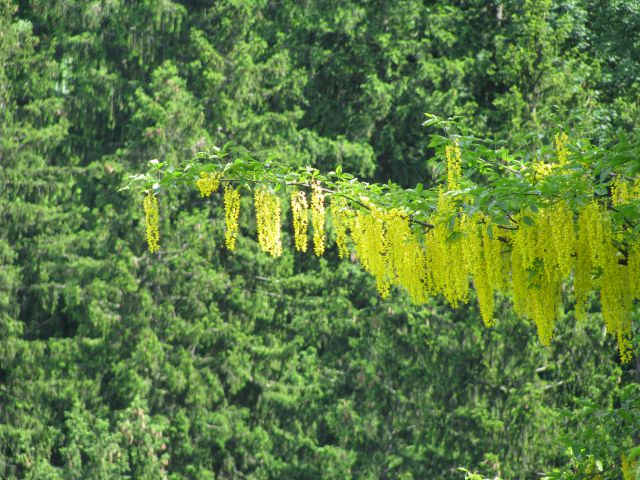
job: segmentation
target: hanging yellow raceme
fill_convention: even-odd
[[[605,222],[604,227],[604,237],[601,245],[598,266],[601,270],[600,293],[603,319],[608,332],[617,338],[620,357],[623,364],[631,360],[632,353],[631,336],[631,318],[633,306],[633,296],[629,287],[632,281],[629,277],[629,268],[621,263],[621,259],[613,242],[614,235],[610,222]]]
[[[239,191],[225,184],[224,191],[225,225],[226,225],[225,238],[225,243],[227,248],[232,251],[236,249],[236,241],[239,229],[238,221],[240,210],[240,195]]]
[[[431,218],[431,222],[435,226],[426,232],[424,242],[426,254],[427,274],[427,285],[430,292],[442,294],[452,306],[456,307],[460,302],[467,303],[469,294],[469,274],[464,261],[464,247],[461,238],[461,222],[457,208],[449,196],[445,195],[444,189],[440,187],[436,214]]]
[[[567,163],[569,155],[569,151],[567,146],[569,139],[565,132],[559,133],[561,134],[556,134],[554,138],[555,143],[556,155],[559,166],[563,166]]]
[[[640,200],[640,177],[636,177],[635,181],[625,179],[620,176],[617,176],[612,183],[611,195],[612,203],[615,206],[635,200]]]
[[[512,263],[512,274],[514,309],[518,315],[530,318],[536,325],[539,338],[543,345],[550,344],[561,301],[562,272],[560,263],[565,261],[565,251],[572,251],[570,246],[556,244],[565,241],[573,245],[565,238],[573,238],[565,232],[555,232],[557,217],[564,214],[562,207],[558,205],[551,205],[550,207],[533,212],[527,212],[518,216],[519,224],[518,229],[513,238]],[[571,229],[574,221],[570,221]]]
[[[399,268],[398,277],[401,286],[406,289],[412,301],[417,304],[421,304],[426,303],[429,297],[429,292],[426,284],[427,278],[427,265],[425,251],[420,241],[414,233],[407,240],[405,244],[405,250],[402,263]]]
[[[196,180],[196,186],[200,193],[201,197],[207,197],[209,196],[218,189],[222,174],[218,172],[200,172],[200,178]]]
[[[424,281],[426,277],[426,266],[423,249],[419,241],[410,228],[409,217],[398,209],[393,209],[384,214],[384,230],[386,245],[387,272],[386,276],[393,284],[406,290],[414,303],[418,304],[426,302],[428,295]]]
[[[604,208],[595,201],[589,203],[582,208],[578,215],[578,232],[576,246],[576,264],[574,278],[574,292],[576,304],[575,309],[576,318],[585,319],[588,302],[590,293],[594,286],[592,277],[595,267],[600,264],[599,254],[605,237],[601,226],[604,219]]]
[[[307,252],[307,234],[309,219],[308,220],[309,208],[305,193],[299,190],[294,190],[291,195],[291,206],[294,235],[294,243],[296,250],[303,252]]]
[[[629,256],[625,262],[615,245],[616,236],[610,216],[605,207],[596,201],[592,201],[581,210],[578,220],[577,263],[575,273],[574,286],[576,301],[576,315],[584,316],[589,294],[594,288],[599,288],[603,319],[608,332],[617,338],[621,361],[625,363],[631,360],[632,353],[631,336],[631,323],[637,267],[633,258],[633,243],[629,249]]]
[[[336,236],[336,242],[339,258],[344,259],[348,257],[349,253],[347,244],[348,236],[348,232],[352,227],[354,213],[347,204],[346,200],[342,197],[336,195],[332,197],[330,209],[334,229]]]
[[[477,296],[480,312],[485,326],[489,327],[495,325],[494,314],[495,304],[494,291],[496,287],[492,282],[492,277],[495,273],[491,269],[488,256],[493,254],[489,236],[485,235],[487,224],[490,224],[490,220],[481,214],[477,214],[470,217],[464,217],[461,222],[461,226],[464,260],[466,268],[472,277]]]
[[[519,240],[516,244],[515,240],[522,228],[520,228],[511,234],[510,242],[512,246],[510,256],[511,284],[511,293],[514,313],[520,317],[525,317],[527,310],[527,303],[529,279],[529,273],[526,266],[524,250],[523,246],[524,240]]]
[[[633,307],[633,298],[628,288],[630,280],[628,276],[629,270],[626,266],[619,263],[615,248],[611,246],[603,270],[601,288],[601,301],[603,318],[608,332],[617,338],[620,357],[622,363],[627,363],[631,360],[633,352],[631,340],[632,331],[631,318]]]
[[[383,220],[384,224],[383,229],[388,247],[386,254],[387,260],[387,274],[394,285],[400,285],[400,278],[403,272],[404,254],[405,245],[411,232],[409,227],[408,218],[397,209],[393,209],[383,213]]]
[[[611,194],[612,204],[615,206],[622,204],[628,201],[631,197],[630,192],[630,186],[628,182],[618,176],[614,180],[612,183],[612,187]]]
[[[256,215],[259,248],[275,257],[282,255],[281,230],[281,211],[279,197],[265,187],[260,187],[255,191],[254,200]]]
[[[324,228],[325,222],[325,217],[324,194],[319,183],[312,180],[311,185],[312,194],[311,201],[311,212],[313,231],[313,237],[314,251],[316,256],[320,256],[324,253],[325,247],[325,232]]]
[[[461,149],[457,143],[454,143],[445,147],[445,156],[447,163],[447,186],[448,190],[456,190],[460,188],[460,179],[462,175],[461,156]]]
[[[629,244],[628,263],[628,274],[630,281],[629,288],[634,299],[640,300],[640,239],[636,239]]]
[[[144,197],[143,205],[145,214],[146,232],[148,247],[150,252],[153,253],[159,250],[159,241],[160,237],[159,232],[159,206],[157,197],[153,193],[149,193]]]
[[[510,287],[510,253],[508,245],[510,241],[509,230],[505,230],[495,226],[489,217],[485,217],[482,231],[483,243],[483,251],[488,278],[495,291],[507,292]]]
[[[556,278],[560,280],[567,280],[570,276],[575,264],[576,246],[577,237],[576,232],[574,213],[564,201],[557,201],[552,204],[550,208],[546,211],[546,217],[547,227],[550,232],[549,242],[554,246],[548,257],[549,266],[547,268],[547,278]]]
[[[614,246],[610,246],[608,266],[604,271],[603,280],[601,291],[603,314],[608,327],[616,330],[621,359],[623,363],[630,361],[632,356],[631,329],[631,314],[633,307],[633,301],[640,298],[640,250],[638,240],[632,239],[626,247],[626,258],[621,258]],[[626,180],[619,176],[614,179],[612,186],[612,203],[614,207],[636,200],[640,199],[640,177],[634,181]],[[625,244],[621,229],[611,236]],[[613,311],[604,312],[605,306],[608,310],[611,306]]]
[[[362,210],[357,212],[354,219],[354,226],[352,232],[352,237],[354,244],[356,255],[365,271],[369,273],[375,278],[378,291],[382,298],[386,298],[390,290],[390,283],[387,273],[387,242],[384,233],[384,225],[383,212],[378,208],[371,206],[370,210]]]

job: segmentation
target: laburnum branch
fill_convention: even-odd
[[[281,187],[312,190],[310,206],[301,191],[291,193],[291,210],[295,250],[307,251],[307,230],[311,216],[314,252],[318,257],[325,251],[324,200],[327,196],[342,199],[339,204],[370,211],[371,215],[351,215],[341,208],[335,211],[335,243],[340,257],[355,253],[363,268],[375,278],[377,290],[384,299],[392,285],[404,288],[414,302],[421,303],[431,294],[440,294],[453,306],[468,300],[469,279],[475,287],[482,318],[487,326],[494,324],[494,290],[505,288],[512,294],[517,314],[534,320],[542,344],[550,344],[558,309],[553,304],[564,281],[574,275],[574,291],[579,303],[583,306],[593,289],[600,289],[603,317],[609,331],[617,337],[622,362],[631,359],[631,327],[619,310],[633,304],[615,307],[622,298],[640,298],[640,290],[635,279],[640,276],[640,207],[640,169],[627,168],[624,160],[592,151],[581,157],[576,149],[570,159],[565,136],[556,137],[556,164],[525,158],[496,172],[494,160],[479,157],[468,144],[464,155],[457,138],[441,139],[441,162],[447,169],[436,187],[426,190],[420,182],[414,189],[404,189],[392,183],[380,184],[363,182],[338,168],[326,175],[311,167],[292,170],[281,164],[257,161],[241,150],[236,158],[228,162],[226,149],[215,155],[200,153],[177,169],[154,159],[149,173],[134,176],[127,187],[143,191],[149,251],[159,250],[157,192],[181,184],[195,184],[203,197],[211,195],[222,181],[237,186],[224,188],[225,244],[234,251],[240,200],[239,188],[255,189],[254,203],[259,248],[275,257],[282,254],[281,229],[281,203],[276,194]],[[408,224],[422,226],[422,231],[408,229]],[[463,160],[471,170],[463,172]],[[493,226],[502,232],[494,237]],[[594,280],[592,271],[601,272]]]
[[[153,176],[152,190],[156,190],[164,183],[173,184],[193,182],[201,172],[218,172],[226,177],[220,178],[220,182],[262,184],[281,184],[308,189],[312,189],[312,184],[316,183],[321,192],[334,196],[339,196],[351,203],[365,209],[372,210],[372,204],[366,195],[367,201],[360,200],[355,196],[345,192],[338,188],[329,188],[332,184],[338,187],[339,183],[331,182],[327,176],[322,176],[317,170],[307,167],[306,171],[295,175],[299,178],[306,177],[307,181],[288,179],[293,174],[285,169],[281,172],[271,164],[264,164],[256,160],[244,157],[240,163],[241,167],[246,167],[246,171],[236,173],[226,178],[227,169],[235,168],[237,162],[223,164],[225,153],[211,157],[203,153],[195,156],[199,162],[204,157],[215,160],[217,164],[202,165],[191,163],[186,165],[180,175],[161,169],[162,165],[156,160],[151,162],[156,168],[152,170]],[[510,196],[517,197],[533,197],[542,200],[549,199],[553,201],[560,201],[564,197],[559,193],[548,192],[542,193],[537,187],[535,191],[519,191],[503,192],[492,197],[493,203],[499,205],[498,201]],[[492,224],[497,228],[508,231],[515,231],[519,229],[518,222],[514,216],[515,212],[510,212],[505,208],[497,206],[502,210],[502,214],[511,221],[512,225],[497,223]],[[415,214],[405,213],[406,217],[411,224],[418,225],[428,230],[435,228],[434,223],[416,218]],[[632,220],[623,215],[611,204],[607,202],[606,207],[620,217],[626,229],[633,230],[634,226]],[[526,178],[527,174],[501,163],[501,166],[521,182]],[[348,185],[355,185],[354,189],[361,188],[366,192],[366,188],[381,187],[358,181],[355,177],[349,176],[351,180]],[[625,252],[628,246],[622,241],[622,246],[619,250],[624,256],[618,261],[623,265],[627,264]],[[149,183],[149,176],[137,175],[130,185],[143,180]],[[497,238],[504,243],[512,243],[508,237],[502,236]],[[604,194],[595,194],[595,198],[602,198]],[[435,211],[432,206],[431,212]]]

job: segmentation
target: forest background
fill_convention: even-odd
[[[438,297],[416,307],[400,291],[381,301],[371,278],[352,261],[340,261],[333,247],[320,259],[288,249],[276,260],[258,250],[250,208],[243,209],[237,252],[225,251],[221,194],[202,200],[195,190],[172,193],[172,202],[162,202],[162,250],[153,256],[146,251],[141,196],[118,189],[153,158],[176,164],[198,151],[230,141],[295,168],[308,164],[325,171],[338,167],[369,180],[434,186],[443,169],[432,157],[424,113],[452,116],[476,133],[533,153],[559,129],[604,145],[625,133],[633,139],[640,115],[640,2],[611,0],[325,1],[248,1],[0,0],[0,477],[8,479],[231,479],[462,478],[461,466],[504,478],[622,478],[622,449],[639,444],[638,362],[620,365],[614,339],[604,336],[597,307],[581,323],[567,310],[551,347],[541,347],[532,324],[515,318],[506,299],[501,299],[496,327],[484,328],[475,301],[451,311]]]

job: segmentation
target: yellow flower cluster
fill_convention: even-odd
[[[447,186],[449,190],[456,190],[460,188],[459,182],[462,175],[461,162],[461,150],[458,144],[454,143],[454,144],[445,146],[445,156],[447,163]]]
[[[629,184],[625,181],[619,177],[616,177],[612,184],[612,201],[613,205],[618,205],[626,202],[630,198],[629,191]]]
[[[621,359],[624,363],[630,361],[632,356],[631,329],[631,315],[634,299],[640,299],[640,240],[630,241],[627,249],[626,266],[621,264],[621,260],[612,246],[609,256],[609,267],[605,272],[601,289],[603,316],[608,329],[617,336]],[[612,188],[612,202],[615,206],[635,200],[640,200],[640,177],[636,178],[635,182],[622,180],[619,176],[614,182]]]
[[[313,231],[313,235],[314,251],[317,256],[321,256],[324,252],[325,248],[325,231],[324,229],[325,219],[324,195],[320,183],[313,181],[311,185],[312,194],[311,199],[311,212]]]
[[[550,175],[556,168],[561,167],[567,164],[570,153],[567,146],[569,139],[565,132],[560,133],[562,134],[556,134],[554,138],[556,159],[556,163],[552,162],[548,163],[542,160],[542,159],[532,162],[531,166],[530,177],[533,181],[538,182],[542,181],[546,177]]]
[[[466,234],[465,241],[466,245],[465,252],[465,260],[470,273],[472,276],[474,285],[477,295],[480,312],[484,323],[488,327],[495,324],[494,315],[495,303],[494,288],[489,278],[484,249],[484,239],[482,233],[482,227],[476,218],[466,220],[465,225]]]
[[[387,277],[387,263],[386,259],[387,249],[387,244],[384,232],[384,216],[382,211],[372,205],[369,211],[359,211],[355,214],[352,233],[352,237],[356,255],[365,271],[369,273],[375,278],[378,291],[382,298],[386,298],[390,290],[390,283]]]
[[[427,287],[425,283],[426,276],[426,264],[424,251],[419,240],[411,230],[408,216],[397,209],[392,209],[384,214],[384,229],[386,240],[387,277],[393,285],[404,288],[414,303],[425,303],[428,297]]]
[[[631,318],[633,303],[633,292],[628,288],[631,281],[629,277],[629,268],[621,264],[611,237],[608,234],[606,244],[601,245],[602,253],[602,258],[599,266],[602,270],[600,286],[600,291],[603,319],[608,332],[617,337],[621,361],[625,363],[631,360],[632,351],[630,339],[631,335]]]
[[[635,299],[640,299],[640,240],[636,240],[635,242],[632,242],[629,248],[628,259],[628,276],[630,281],[629,288]]]
[[[541,161],[536,161],[532,163],[533,177],[534,181],[541,181],[545,177],[549,175],[553,170],[553,165],[549,163],[546,163],[540,160]]]
[[[612,184],[612,201],[613,205],[619,205],[634,200],[640,199],[640,177],[634,181],[636,182],[628,181],[618,176],[614,180]]]
[[[565,132],[559,133],[561,134],[556,134],[554,138],[555,144],[556,154],[559,166],[563,166],[567,163],[568,159],[569,153],[567,146],[569,139]]]
[[[449,303],[456,307],[460,302],[467,302],[469,291],[469,273],[463,261],[464,255],[462,242],[459,241],[462,235],[460,218],[450,198],[444,195],[444,191],[441,187],[439,194],[438,210],[432,220],[435,226],[426,233],[424,243],[427,254],[426,262],[427,272],[427,286],[431,292],[442,294]]]
[[[639,277],[640,271],[640,243],[636,240],[629,245],[626,261],[617,250],[614,243],[615,233],[608,213],[604,207],[594,201],[583,208],[578,219],[577,258],[576,262],[574,286],[577,314],[583,315],[590,291],[599,288],[604,322],[608,332],[617,337],[621,360],[627,363],[631,358],[631,318],[634,299],[640,299]],[[594,272],[599,272],[598,277],[593,277]]]
[[[468,272],[472,276],[477,295],[480,312],[486,326],[492,326],[495,322],[494,315],[496,291],[505,289],[508,282],[507,274],[508,270],[502,250],[502,243],[492,236],[492,224],[491,219],[481,214],[477,214],[471,217],[466,217],[462,219],[461,229],[464,233],[462,239],[465,265]]]
[[[468,272],[463,261],[464,255],[462,242],[457,237],[461,236],[460,223],[456,218],[452,230],[447,223],[441,222],[425,234],[425,249],[428,254],[426,259],[427,269],[427,284],[430,291],[440,294],[453,306],[457,307],[460,302],[467,303],[469,293],[469,283]]]
[[[349,253],[347,244],[348,238],[348,232],[352,225],[354,212],[348,207],[345,198],[338,196],[332,197],[330,210],[336,237],[335,243],[338,250],[339,258],[344,259],[348,257]]]
[[[219,172],[200,172],[200,178],[196,180],[196,186],[200,193],[201,197],[207,197],[209,196],[218,189],[220,181],[223,175]]]
[[[597,202],[591,202],[582,208],[578,216],[578,232],[576,248],[577,254],[574,279],[574,293],[576,301],[576,317],[580,319],[584,318],[590,292],[593,288],[592,277],[593,270],[599,259],[599,251],[600,247],[604,241],[604,231],[601,227],[604,220],[604,210]]]
[[[148,247],[151,253],[155,252],[159,250],[159,241],[160,237],[159,232],[159,206],[157,197],[151,193],[149,193],[144,197],[143,205],[145,214],[146,232]]]
[[[255,191],[254,202],[256,213],[258,240],[260,248],[274,257],[278,257],[282,254],[281,231],[281,211],[280,202],[278,196],[268,190],[264,187],[260,187]]]
[[[370,205],[369,210],[362,210],[355,213],[353,219],[352,236],[356,255],[364,269],[375,278],[377,288],[380,294],[384,299],[389,294],[391,286],[401,287],[405,289],[414,303],[424,303],[428,297],[428,293],[425,282],[426,276],[426,264],[424,250],[420,242],[409,226],[408,216],[397,209],[385,210]]]
[[[307,252],[307,232],[309,220],[308,219],[308,212],[309,208],[304,191],[294,190],[291,195],[291,206],[294,234],[294,242],[296,250],[303,252]]]
[[[236,241],[239,229],[238,220],[240,209],[240,194],[237,190],[225,184],[224,191],[225,225],[226,225],[225,238],[226,247],[230,250],[235,250],[236,246]]]
[[[511,259],[513,286],[514,308],[517,314],[531,318],[535,322],[541,343],[549,346],[560,307],[562,282],[571,274],[576,241],[575,237],[573,213],[563,202],[558,202],[544,209],[540,209],[537,213],[527,212],[520,216],[519,228],[513,237]]]

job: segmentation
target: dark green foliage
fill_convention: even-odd
[[[418,309],[399,294],[382,303],[369,279],[351,261],[340,262],[332,249],[324,259],[288,253],[274,261],[257,250],[250,202],[244,200],[238,252],[225,251],[220,193],[204,201],[194,192],[163,192],[160,196],[162,249],[156,257],[144,251],[142,199],[132,192],[117,192],[130,172],[142,171],[153,157],[175,165],[198,151],[231,141],[291,166],[311,164],[326,171],[340,165],[357,175],[409,184],[431,182],[423,114],[459,115],[474,129],[513,142],[541,143],[550,121],[547,112],[555,108],[566,125],[583,125],[600,143],[637,122],[637,52],[630,47],[638,17],[638,2],[393,2],[139,1],[0,1],[0,477],[8,479],[173,479],[461,478],[456,467],[467,466],[509,478],[530,478],[565,462],[562,435],[581,430],[581,419],[567,421],[559,412],[582,405],[582,399],[602,409],[611,407],[620,387],[631,382],[631,371],[618,366],[614,346],[594,325],[567,322],[550,350],[538,346],[532,326],[503,313],[496,329],[484,330],[474,303],[453,313],[434,300]],[[612,427],[602,432],[607,442],[622,442],[629,432]]]

